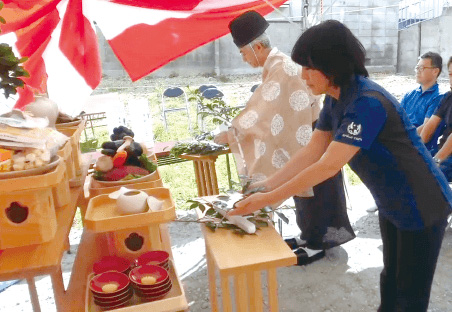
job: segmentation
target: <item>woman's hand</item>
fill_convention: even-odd
[[[252,183],[247,187],[245,193],[244,191],[244,195],[252,193],[255,193],[256,191],[261,192],[268,192],[272,190],[268,185],[267,180],[261,180],[263,181],[259,181]]]
[[[253,213],[253,212],[273,203],[268,200],[268,193],[256,193],[249,196],[235,203],[235,209],[228,212],[228,216],[239,215],[247,215]]]
[[[218,144],[228,144],[228,133],[227,131],[223,131],[214,137],[214,142]]]

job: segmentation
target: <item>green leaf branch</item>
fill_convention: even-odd
[[[21,64],[25,62],[28,58],[25,57],[21,58],[16,57],[13,51],[11,46],[5,43],[0,43],[0,88],[3,89],[4,94],[5,98],[9,98],[10,95],[16,95],[18,86],[24,88],[24,81],[19,77],[29,77],[29,73],[25,70]],[[6,24],[6,20],[0,16],[0,23]],[[3,1],[0,1],[0,10],[3,9],[4,4]]]

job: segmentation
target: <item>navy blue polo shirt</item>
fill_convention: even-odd
[[[452,210],[452,193],[445,177],[435,164],[416,132],[416,128],[410,123],[406,114],[394,97],[374,82],[362,76],[355,76],[350,87],[341,93],[339,101],[327,95],[316,126],[318,130],[333,132],[334,141],[360,147],[358,153],[350,160],[349,164],[368,188],[373,196],[381,214],[392,222],[397,228],[405,230],[419,230],[444,220]]]
[[[437,108],[441,100],[443,95],[439,93],[439,87],[436,82],[432,87],[427,90],[423,92],[421,86],[407,93],[401,100],[400,104],[405,110],[412,124],[418,127],[424,123],[425,118],[430,118],[434,112]]]

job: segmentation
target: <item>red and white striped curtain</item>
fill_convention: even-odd
[[[246,11],[253,9],[265,15],[274,10],[271,5],[278,7],[288,0],[96,0],[4,0],[5,6],[0,13],[8,22],[1,26],[2,35],[13,32],[17,35],[16,47],[21,55],[29,58],[23,65],[29,72],[31,77],[24,79],[26,87],[18,90],[19,99],[14,107],[20,108],[33,101],[34,93],[48,93],[49,98],[57,102],[61,109],[68,113],[77,113],[83,102],[100,83],[102,70],[97,39],[93,24],[94,20],[102,31],[132,81],[138,80],[171,61],[205,44],[229,33],[228,24],[232,19]]]

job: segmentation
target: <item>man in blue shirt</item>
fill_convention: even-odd
[[[416,76],[416,80],[420,85],[420,86],[404,95],[400,104],[405,110],[412,124],[417,128],[423,125],[432,115],[438,106],[442,96],[439,92],[437,81],[438,76],[441,74],[442,66],[442,58],[439,54],[432,52],[427,52],[419,57],[419,60],[415,68]],[[419,134],[421,129],[418,129]]]
[[[439,149],[434,158],[435,162],[437,163],[449,182],[452,182],[452,108],[452,58],[451,56],[447,64],[449,75],[449,79],[451,91],[447,92],[440,103],[438,108],[423,128],[420,135],[423,142],[431,142],[431,138],[435,132],[437,132],[439,128],[443,127],[442,136],[439,141]]]

